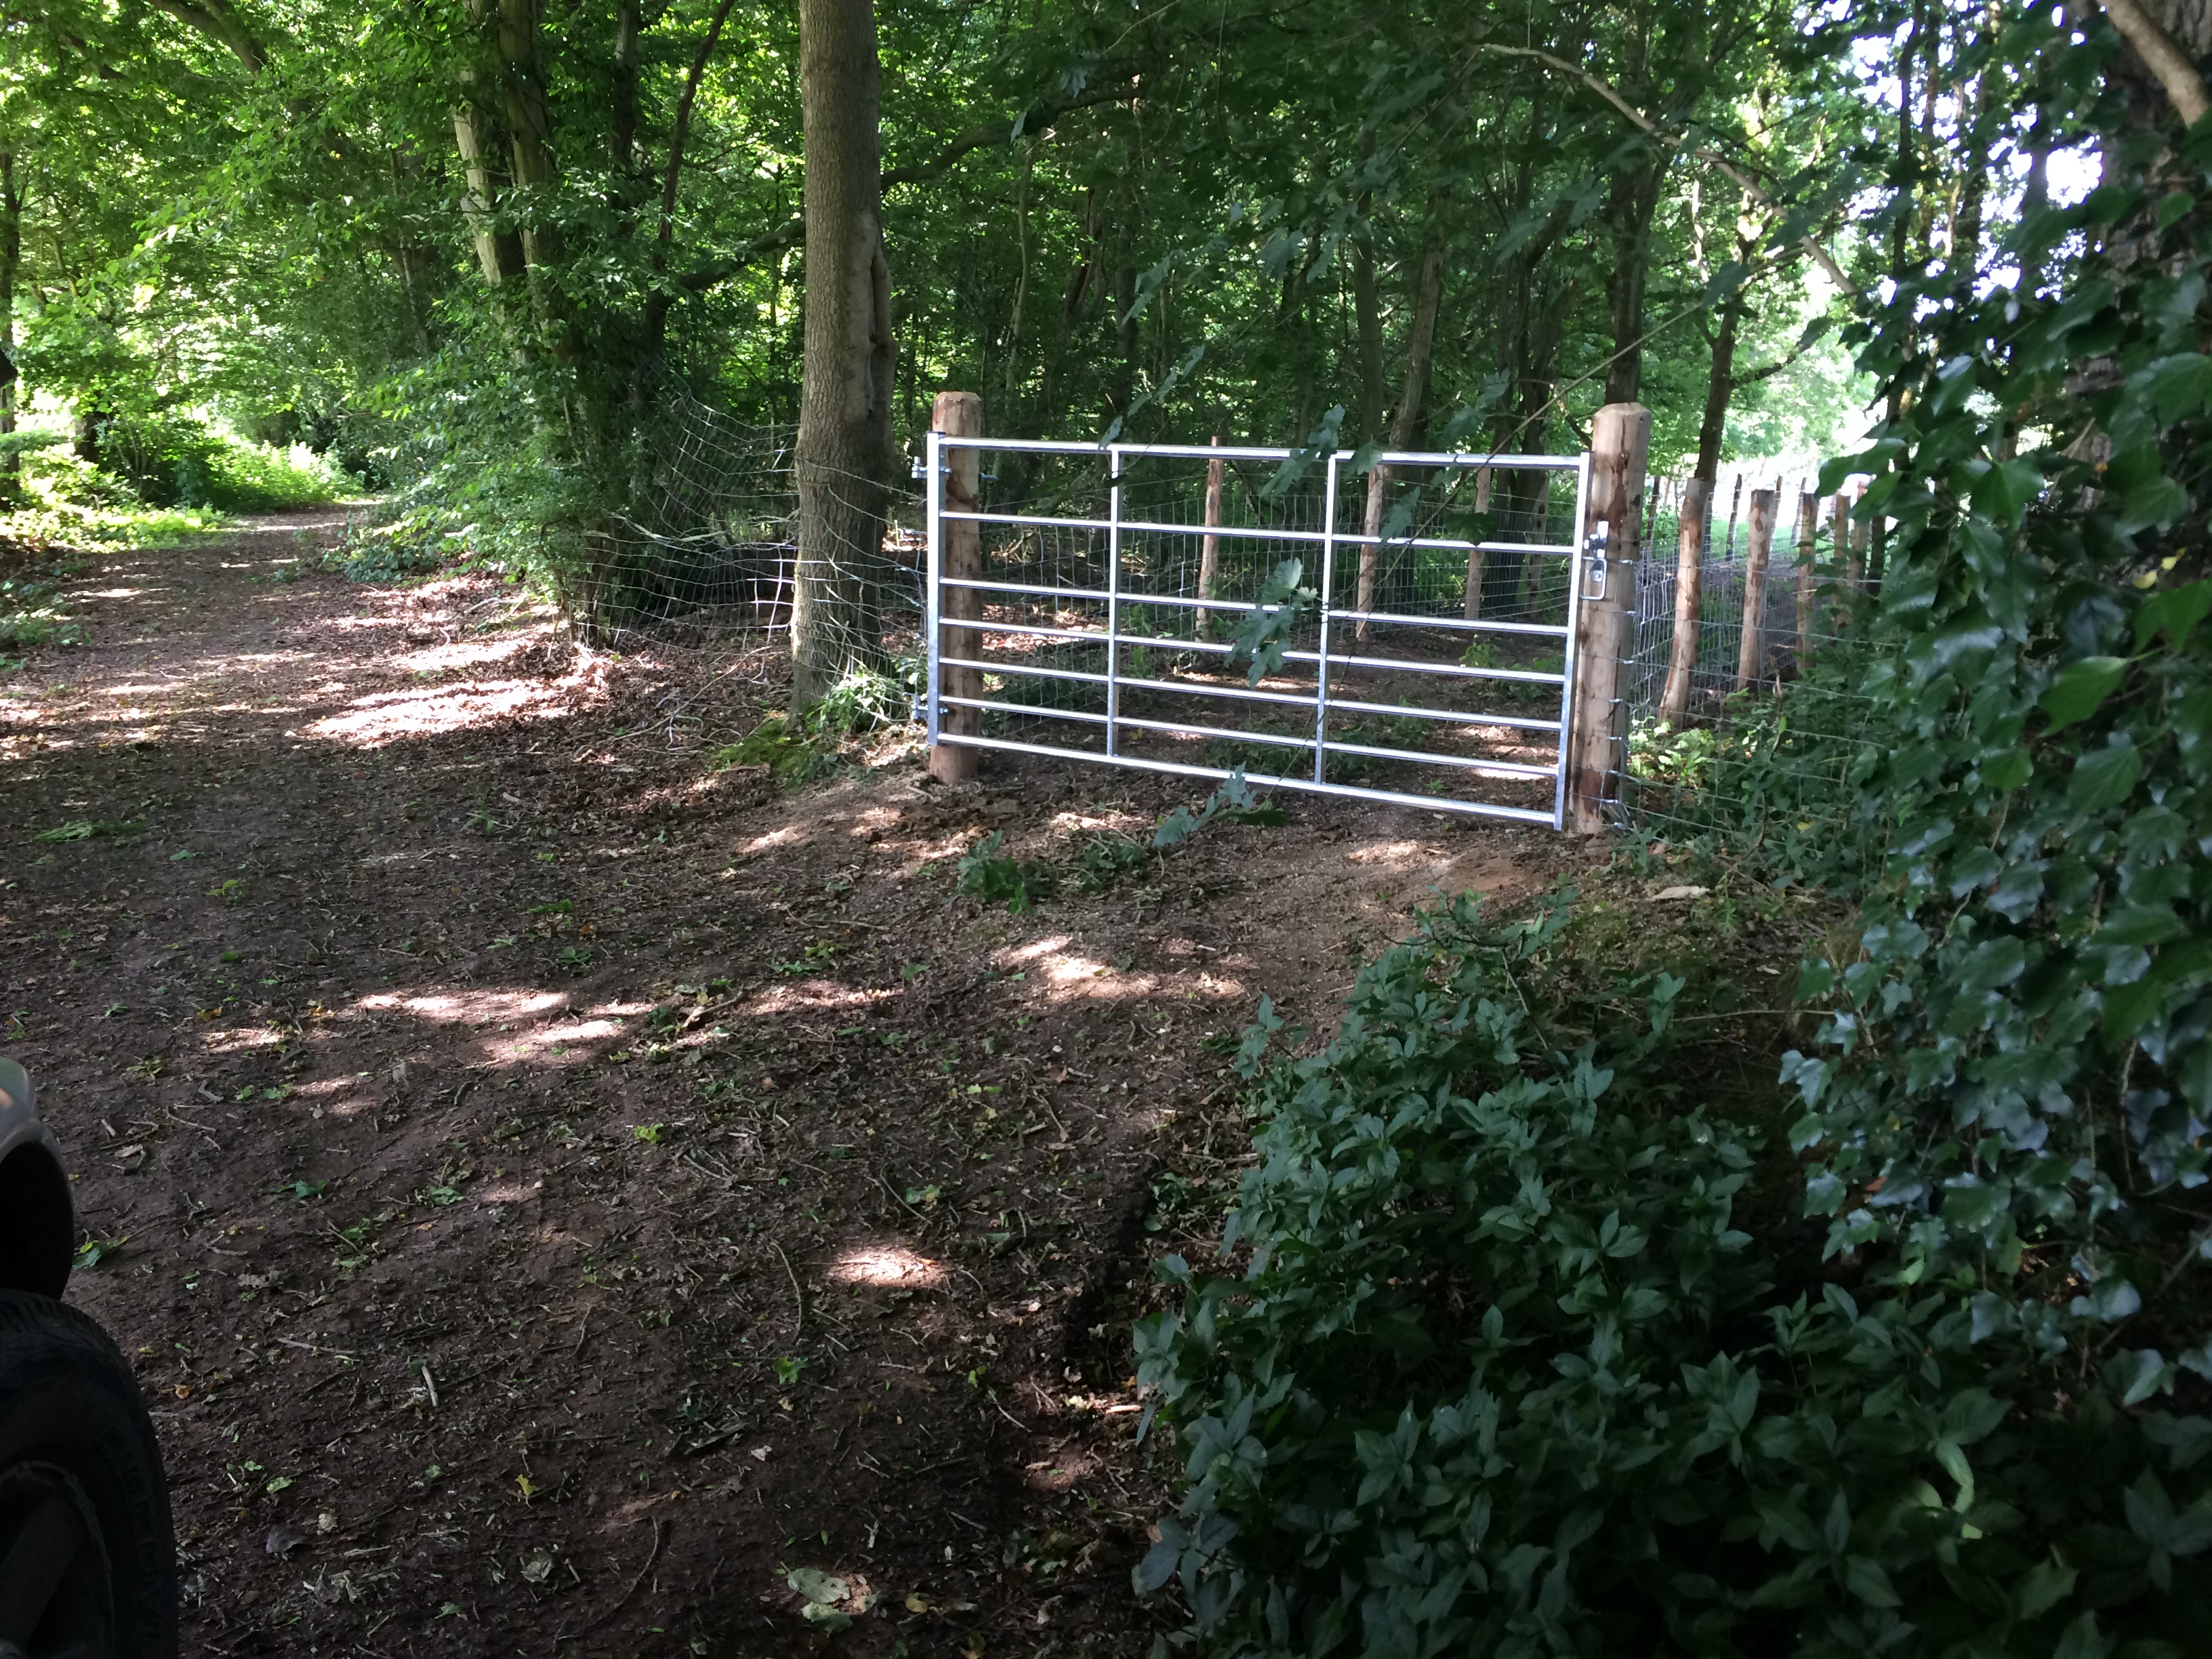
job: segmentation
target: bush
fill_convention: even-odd
[[[1859,1262],[1822,1267],[1819,1230],[1786,1218],[1797,1176],[1755,1115],[1679,1103],[1678,979],[1662,973],[1626,988],[1558,972],[1566,909],[1493,927],[1464,898],[1362,972],[1339,1036],[1320,1054],[1265,1066],[1272,1012],[1248,1034],[1242,1065],[1257,1079],[1259,1166],[1247,1173],[1223,1246],[1249,1251],[1243,1277],[1206,1279],[1170,1258],[1184,1305],[1138,1328],[1139,1373],[1176,1433],[1188,1486],[1137,1577],[1145,1589],[1178,1579],[1207,1650],[1253,1655],[1944,1654],[2106,1655],[2114,1629],[2140,1638],[2132,1653],[2180,1652],[2212,1610],[2203,1575],[2177,1565],[2212,1547],[2211,1421],[2126,1405],[2066,1344],[2063,1311],[2037,1329],[2002,1317],[1973,1274],[1887,1280]]]
[[[98,449],[101,466],[127,483],[139,501],[151,507],[213,507],[223,512],[264,512],[332,501],[357,485],[337,467],[298,446],[284,451],[246,440],[187,416],[160,414],[116,416],[100,428]]]

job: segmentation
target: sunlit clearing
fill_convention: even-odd
[[[839,1257],[833,1268],[833,1277],[847,1284],[904,1288],[924,1288],[943,1284],[945,1275],[942,1266],[901,1245],[878,1243],[854,1247]]]

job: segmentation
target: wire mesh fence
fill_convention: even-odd
[[[994,448],[977,479],[982,571],[994,660],[1021,671],[994,675],[988,732],[1054,720],[1076,748],[1104,746],[1106,631],[1119,637],[1113,679],[1138,683],[1120,732],[1134,753],[1172,744],[1145,724],[1216,728],[1202,758],[1261,773],[1313,773],[1312,685],[1254,686],[1226,671],[1230,636],[1294,557],[1304,585],[1321,582],[1320,532],[1333,530],[1326,609],[1370,619],[1339,624],[1331,641],[1330,719],[1346,751],[1327,760],[1329,776],[1438,793],[1397,757],[1452,750],[1439,719],[1485,722],[1462,760],[1491,762],[1498,772],[1553,768],[1573,562],[1570,559],[1577,501],[1574,473],[1498,464],[1382,466],[1364,474],[1323,462],[1226,446],[1222,452],[1129,457],[1118,477],[1105,451]],[[1844,499],[1784,489],[1763,556],[1753,529],[1752,495],[1784,481],[1738,477],[1707,493],[1672,477],[1649,479],[1615,697],[1621,744],[1610,793],[1618,823],[1668,835],[1740,807],[1713,792],[1739,787],[1749,760],[1808,783],[1838,783],[1868,742],[1848,687],[1806,690],[1809,665],[1841,645],[1866,579],[1868,526]],[[720,659],[787,637],[798,595],[802,509],[794,428],[749,424],[688,397],[671,409],[659,448],[643,461],[631,511],[592,530],[569,585],[570,609],[586,635],[603,644],[680,643],[695,676],[718,674]],[[927,493],[918,465],[909,478],[828,475],[821,484],[857,511],[820,515],[838,524],[882,525],[874,545],[817,545],[887,661],[923,657]],[[1292,663],[1318,684],[1323,647],[1318,606],[1285,636]],[[1699,541],[1694,616],[1678,617],[1685,516]],[[1535,811],[1549,784],[1530,777],[1498,796]],[[1379,653],[1407,659],[1388,670],[1340,659]],[[1180,713],[1148,708],[1173,682]]]
[[[1839,812],[1850,775],[1877,739],[1866,722],[1869,701],[1847,684],[1814,671],[1848,647],[1856,613],[1869,601],[1879,572],[1869,573],[1872,526],[1850,495],[1819,497],[1802,489],[1781,496],[1770,544],[1757,546],[1747,501],[1728,526],[1712,497],[1704,504],[1694,615],[1681,614],[1683,509],[1698,505],[1680,481],[1655,479],[1648,485],[1647,539],[1636,573],[1632,621],[1621,657],[1618,693],[1624,742],[1611,793],[1620,823],[1662,838],[1754,819],[1766,798],[1826,802]],[[1816,819],[1792,820],[1790,833],[1817,836],[1834,828]],[[1674,710],[1667,707],[1668,681],[1679,672],[1687,694]]]
[[[587,636],[611,644],[642,633],[661,638],[751,640],[790,628],[799,574],[800,506],[796,427],[746,424],[694,398],[683,397],[669,408],[659,447],[643,461],[631,513],[605,517],[585,536],[580,569],[571,576],[570,608]],[[922,496],[911,482],[833,473],[825,481],[867,510],[849,516],[872,523],[874,503],[881,503],[883,534],[878,544],[835,545],[824,550],[831,565],[869,589],[869,604],[886,635],[912,637],[920,620]]]

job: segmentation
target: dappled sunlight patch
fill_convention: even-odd
[[[830,1277],[844,1284],[876,1287],[915,1289],[939,1286],[947,1278],[942,1265],[898,1243],[879,1242],[854,1246],[842,1253],[832,1266]]]
[[[548,629],[532,629],[497,640],[465,643],[452,643],[401,653],[392,660],[396,667],[416,673],[433,673],[500,663],[527,649]]]
[[[1347,854],[1347,862],[1367,866],[1374,866],[1393,871],[1401,871],[1431,854],[1431,850],[1422,842],[1412,841],[1370,843]]]
[[[764,1016],[797,1012],[866,1006],[895,997],[897,992],[844,986],[830,981],[818,979],[772,988],[738,1012],[747,1016]]]
[[[283,1041],[281,1034],[264,1027],[239,1027],[222,1030],[210,1030],[204,1034],[201,1044],[209,1053],[228,1054],[279,1044]]]
[[[808,826],[787,824],[754,838],[739,848],[741,855],[749,857],[772,851],[805,845],[811,839]]]
[[[481,1024],[495,1020],[511,1023],[545,1013],[566,1004],[564,993],[484,989],[410,995],[396,993],[377,993],[362,998],[357,1006],[369,1012],[404,1013],[432,1023]]]
[[[467,682],[430,689],[372,694],[356,700],[350,712],[330,716],[302,727],[302,733],[351,746],[372,748],[407,738],[445,734],[511,720],[549,720],[572,713],[571,682],[508,681]]]

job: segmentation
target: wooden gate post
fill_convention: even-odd
[[[983,595],[969,586],[939,586],[939,655],[981,661],[983,637],[980,629],[953,623],[981,622]],[[940,521],[941,576],[976,580],[982,576],[979,526],[974,520],[946,519]],[[980,495],[980,450],[963,447],[944,449],[943,507],[950,511],[976,512]],[[948,436],[975,437],[982,435],[982,401],[979,393],[945,391],[933,399],[932,429]],[[945,784],[971,781],[978,775],[979,750],[941,742],[929,748],[929,775]],[[979,669],[942,665],[939,682],[940,696],[982,697],[982,673]],[[940,735],[980,735],[981,710],[947,705],[940,710]]]
[[[1694,477],[1684,487],[1678,523],[1678,561],[1674,630],[1669,669],[1661,702],[1661,718],[1668,726],[1678,727],[1686,720],[1698,647],[1702,580],[1702,560],[1706,536],[1706,520],[1713,483]]]
[[[1809,661],[1816,603],[1815,585],[1817,550],[1820,501],[1815,494],[1801,495],[1796,576],[1796,658],[1799,675],[1802,675]]]
[[[1763,625],[1767,570],[1778,518],[1778,490],[1754,489],[1751,491],[1739,657],[1735,690],[1743,692],[1761,675],[1764,656]]]
[[[1203,600],[1214,599],[1218,578],[1220,537],[1216,533],[1222,521],[1224,471],[1222,459],[1209,459],[1204,501],[1204,523],[1208,532],[1202,539],[1196,596]],[[1212,637],[1212,611],[1201,606],[1196,612],[1194,636],[1202,641]],[[1218,433],[1211,441],[1218,448],[1224,440]]]
[[[1593,419],[1589,530],[1607,526],[1602,597],[1583,599],[1579,608],[1572,718],[1562,740],[1568,744],[1570,818],[1576,830],[1589,835],[1602,830],[1604,807],[1622,755],[1618,689],[1633,594],[1649,454],[1651,413],[1638,403],[1603,405]],[[1589,592],[1589,563],[1577,549],[1575,580]]]

